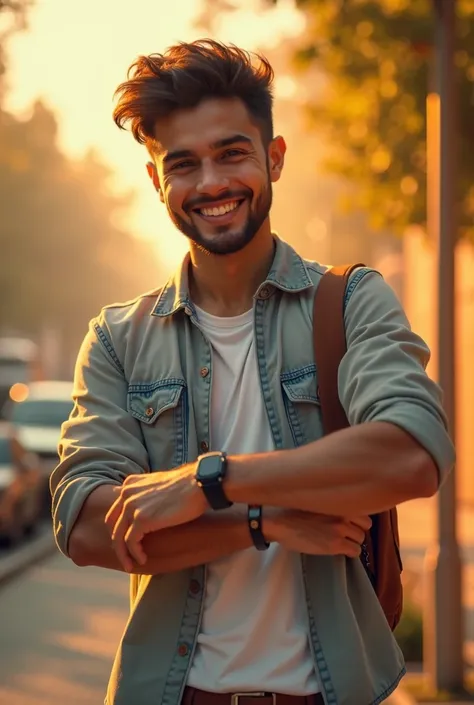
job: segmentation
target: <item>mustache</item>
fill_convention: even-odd
[[[202,197],[191,199],[184,204],[183,205],[183,210],[187,213],[193,210],[205,207],[210,204],[213,204],[217,201],[226,201],[241,200],[252,196],[252,192],[240,190],[242,191],[223,191],[216,197]]]

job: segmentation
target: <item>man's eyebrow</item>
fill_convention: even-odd
[[[169,163],[178,159],[185,158],[193,156],[193,152],[190,150],[178,150],[166,153],[163,158],[163,163]]]
[[[252,144],[252,140],[248,137],[242,134],[236,134],[229,137],[221,139],[211,145],[211,149],[218,149],[238,143]]]
[[[213,150],[219,149],[239,143],[245,143],[251,145],[253,141],[248,137],[241,134],[236,134],[217,141],[210,145]],[[175,151],[169,152],[163,156],[163,163],[168,164],[179,159],[187,158],[195,156],[192,150],[177,150]]]

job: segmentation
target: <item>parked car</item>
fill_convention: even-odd
[[[72,382],[45,380],[31,383],[21,401],[10,401],[7,405],[6,414],[7,418],[16,428],[19,439],[24,447],[38,455],[40,459],[43,477],[43,510],[49,514],[51,501],[49,487],[49,478],[51,473],[58,461],[57,447],[59,442],[62,423],[68,419],[73,407],[72,396]]]
[[[0,424],[0,543],[14,545],[19,542],[24,535],[33,532],[41,516],[42,489],[40,462],[37,455],[26,450],[19,440],[13,426],[3,420]]]
[[[40,351],[38,345],[28,339],[10,336],[0,336],[0,417],[13,388],[42,379],[43,373],[40,358]]]

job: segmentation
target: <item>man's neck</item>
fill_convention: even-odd
[[[274,257],[275,242],[270,230],[266,232],[259,232],[249,244],[242,251],[229,255],[211,255],[204,253],[196,248],[191,248],[190,285],[191,296],[194,303],[207,312],[217,316],[226,317],[236,316],[252,308],[254,295],[261,282],[265,280]]]

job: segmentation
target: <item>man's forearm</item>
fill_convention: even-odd
[[[231,501],[297,509],[319,513],[346,516],[353,514],[375,514],[408,500],[434,494],[438,484],[438,472],[434,462],[422,447],[404,431],[390,424],[374,422],[348,428],[296,449],[253,455],[229,456],[228,471],[225,483],[226,494]]]
[[[143,541],[143,546],[147,556],[147,562],[143,565],[134,564],[133,573],[147,575],[164,574],[208,563],[252,546],[244,508],[234,507],[228,510],[206,514],[193,522],[148,534]],[[105,516],[117,497],[118,487],[111,485],[102,485],[89,495],[71,533],[69,544],[69,552],[72,560],[80,566],[92,565],[109,569],[124,570],[113,549],[109,531],[104,522]]]

